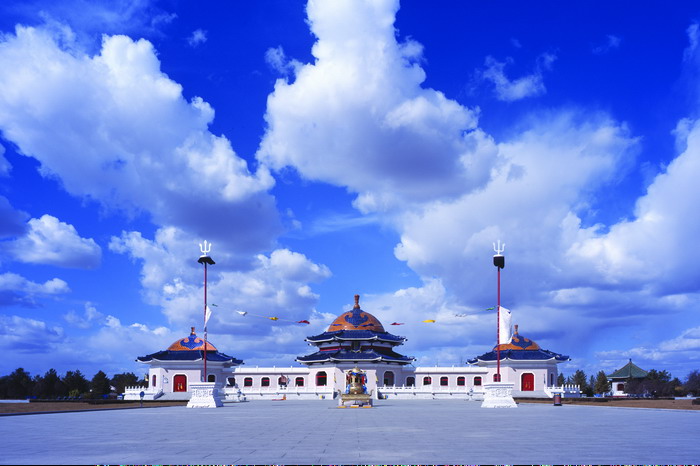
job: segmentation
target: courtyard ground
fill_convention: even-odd
[[[98,411],[0,416],[0,463],[5,464],[293,464],[499,464],[695,464],[700,456],[700,412],[680,409],[644,409],[566,404],[560,407],[542,403],[522,403],[515,409],[482,409],[479,402],[430,400],[403,401],[381,400],[371,409],[338,409],[332,400],[318,401],[256,402],[230,404],[218,409],[189,409],[183,406],[164,407],[157,409],[104,409]]]

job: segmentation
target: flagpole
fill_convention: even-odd
[[[208,336],[207,321],[207,268],[208,264],[214,265],[215,263],[209,255],[208,255],[211,250],[211,243],[208,243],[205,239],[204,244],[200,243],[200,250],[202,254],[198,260],[198,263],[204,264],[204,353],[203,357],[204,361],[204,367],[203,382],[208,382],[207,373],[207,352],[208,348],[207,341]]]
[[[505,248],[505,243],[501,244],[500,239],[498,242],[498,247],[494,242],[494,250],[497,254],[493,256],[493,262],[497,269],[497,342],[496,348],[497,358],[497,367],[496,382],[501,382],[500,363],[501,359],[500,354],[500,299],[501,269],[504,268],[505,262],[505,257],[501,254]]]

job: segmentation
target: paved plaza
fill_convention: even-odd
[[[516,409],[482,409],[479,402],[451,401],[379,401],[373,409],[356,408],[338,409],[333,401],[253,402],[230,404],[218,409],[189,409],[185,407],[171,407],[12,416],[0,417],[1,464],[114,464],[153,463],[318,464],[457,464],[461,463],[552,464],[653,464],[698,463],[700,459],[700,411],[642,409],[570,405],[522,404]]]

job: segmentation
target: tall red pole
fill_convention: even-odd
[[[208,263],[204,262],[204,320],[205,324],[204,329],[204,377],[203,383],[208,381],[207,374],[207,325],[206,321],[207,299],[207,264]]]
[[[198,260],[198,263],[204,264],[204,353],[203,357],[204,361],[204,369],[203,382],[207,382],[207,353],[208,347],[207,340],[208,336],[207,321],[207,265],[214,265],[215,263],[208,254],[211,249],[211,243],[207,243],[205,239],[204,244],[200,243],[200,249],[202,254]]]
[[[505,257],[501,254],[505,248],[505,243],[502,245],[499,239],[497,247],[495,242],[494,245],[494,250],[497,254],[493,256],[493,264],[498,268],[497,277],[497,343],[496,347],[497,365],[497,372],[494,381],[501,382],[500,363],[500,280],[501,270],[505,265]]]
[[[501,381],[500,366],[500,274],[501,268],[497,267],[497,320],[497,381],[499,382]]]

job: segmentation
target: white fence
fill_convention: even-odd
[[[576,385],[562,385],[564,386],[559,386],[545,387],[544,392],[551,398],[553,398],[554,394],[557,393],[561,394],[563,398],[580,398],[581,396],[580,386]]]
[[[125,387],[124,400],[134,400],[138,401],[141,400],[140,392],[143,392],[144,394],[143,400],[155,400],[163,396],[164,393],[162,389],[158,390],[154,390],[142,387]]]

